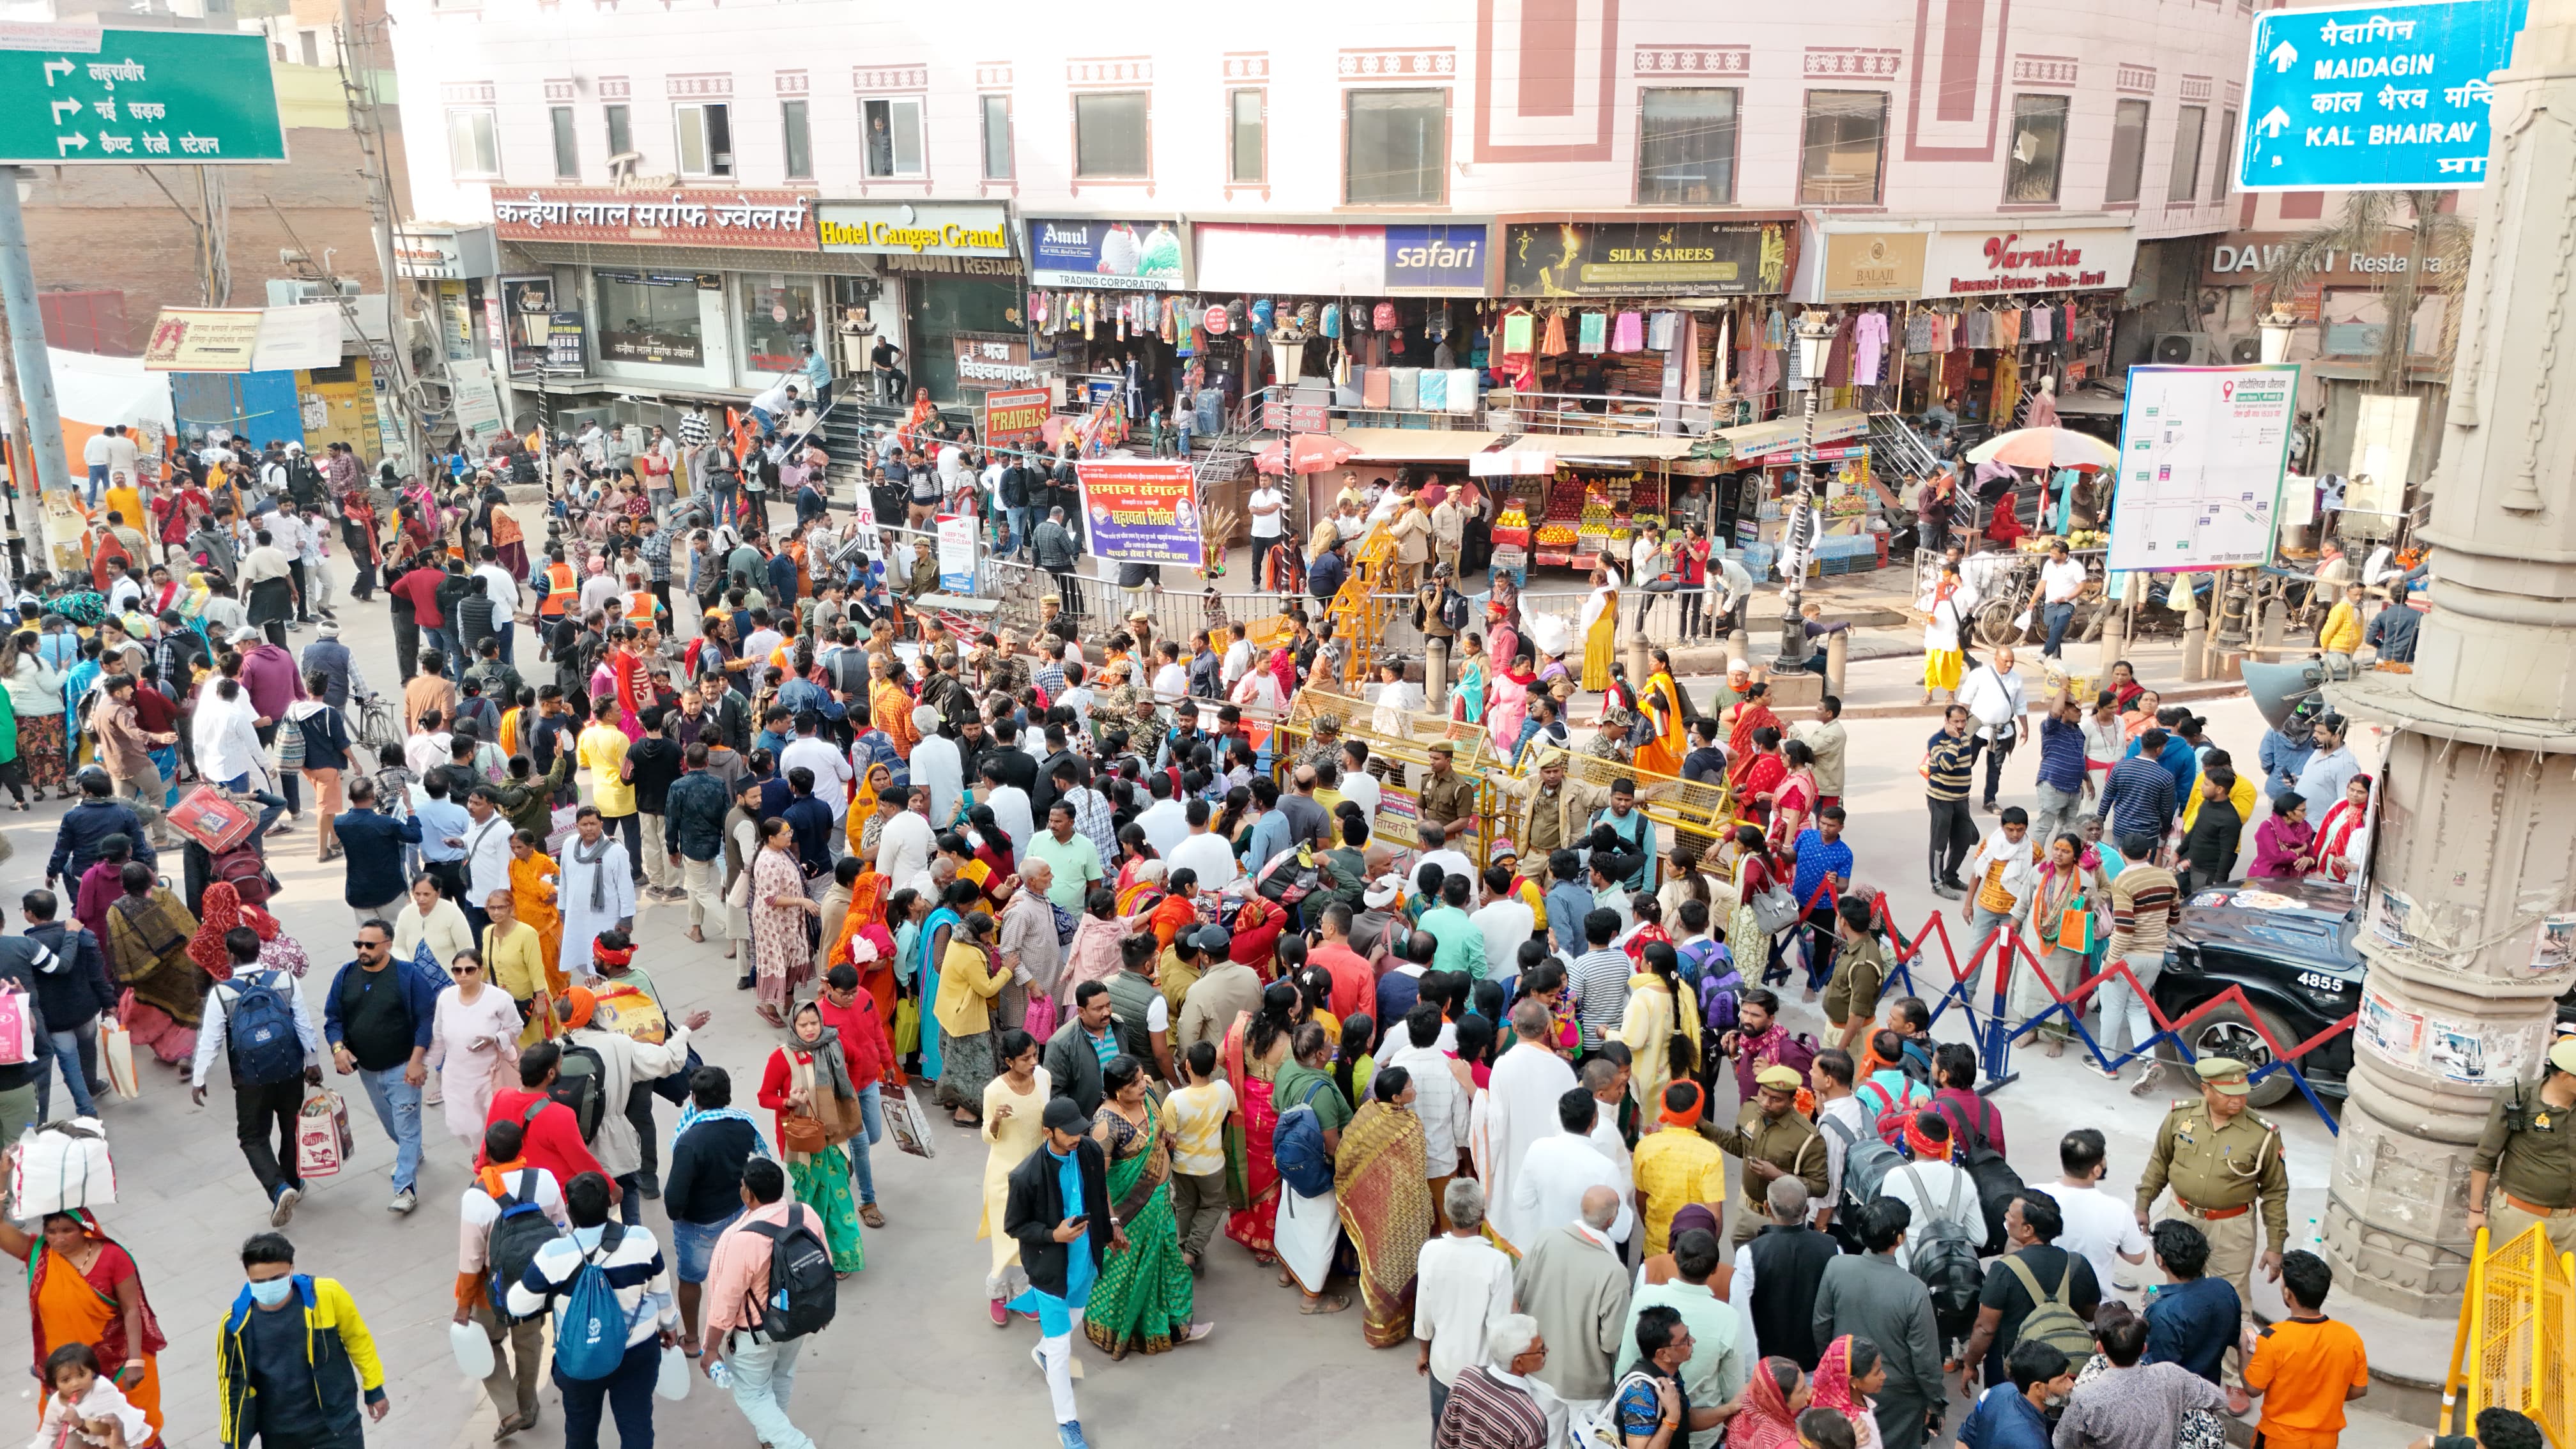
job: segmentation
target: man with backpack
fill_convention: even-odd
[[[504,1306],[510,1286],[522,1280],[537,1250],[558,1235],[566,1220],[563,1192],[554,1174],[525,1161],[522,1125],[514,1118],[491,1123],[484,1136],[484,1163],[462,1195],[460,1245],[453,1322],[480,1325],[492,1345],[495,1366],[482,1382],[500,1418],[496,1439],[535,1427],[539,1417],[538,1372],[544,1353],[543,1316],[512,1317]]]
[[[1846,1334],[1869,1340],[1880,1348],[1886,1379],[1871,1401],[1882,1449],[1918,1449],[1943,1406],[1942,1350],[1933,1297],[1926,1284],[1902,1265],[1899,1256],[1914,1218],[1902,1201],[1884,1196],[1860,1209],[1859,1234],[1864,1253],[1837,1257],[1824,1266],[1813,1310],[1815,1342],[1822,1344]]]
[[[587,1142],[604,1114],[605,1097],[594,1097],[595,1089],[563,1086],[564,1046],[550,1039],[522,1049],[518,1059],[520,1089],[496,1091],[487,1115],[487,1125],[513,1120],[522,1127],[521,1154],[529,1164],[551,1173],[559,1183],[567,1183],[585,1172],[604,1175]],[[562,1099],[592,1097],[597,1107],[586,1120]]]
[[[744,1162],[738,1191],[743,1210],[717,1241],[708,1274],[702,1364],[710,1379],[719,1381],[719,1361],[729,1369],[734,1400],[760,1441],[771,1449],[811,1449],[814,1441],[792,1423],[788,1413],[799,1357],[810,1336],[829,1324],[836,1310],[836,1279],[819,1218],[789,1195],[785,1170],[765,1155]]]
[[[253,1173],[271,1203],[271,1226],[285,1227],[302,1195],[302,1180],[295,1170],[295,1128],[307,1085],[321,1085],[321,1043],[301,993],[300,980],[280,970],[255,968],[260,942],[254,930],[237,926],[225,934],[224,945],[235,967],[231,978],[209,989],[190,1072],[192,1104],[203,1105],[213,1064],[220,1057],[229,1067],[235,1100],[237,1139]]]
[[[599,1160],[599,1170],[615,1180],[621,1192],[621,1210],[628,1225],[640,1223],[644,1165],[643,1144],[636,1123],[625,1114],[635,1087],[688,1068],[690,1032],[703,1028],[711,1014],[701,1009],[670,1023],[662,1043],[642,1042],[594,1022],[595,999],[588,988],[575,984],[558,1005],[558,1018],[564,1030],[562,1078],[572,1083],[580,1099],[572,1105]],[[603,1104],[595,1116],[586,1100],[594,1082]]]
[[[2030,1339],[2047,1342],[2074,1356],[2079,1350],[2089,1355],[2095,1338],[2091,1323],[2103,1296],[2090,1264],[2080,1255],[2054,1245],[2064,1225],[2056,1201],[2046,1192],[2029,1189],[2014,1196],[2005,1218],[2010,1251],[1987,1273],[1975,1324],[1963,1349],[1943,1369],[1961,1373],[1962,1397],[1973,1397],[1981,1373],[1986,1384],[2005,1382],[2003,1359],[2017,1343]]]
[[[662,1349],[677,1345],[679,1321],[669,1274],[658,1244],[649,1229],[609,1222],[613,1188],[599,1172],[584,1172],[569,1183],[564,1192],[569,1231],[539,1246],[522,1277],[506,1289],[504,1309],[515,1317],[532,1317],[552,1307],[555,1317],[554,1378],[563,1395],[565,1449],[598,1449],[603,1403],[615,1417],[621,1449],[653,1449],[653,1394]]]
[[[1899,1114],[1902,1160],[1885,1173],[1877,1186],[1878,1199],[1904,1201],[1912,1214],[1912,1237],[1918,1250],[1937,1237],[1946,1243],[1946,1236],[1934,1233],[1937,1225],[1956,1228],[1968,1262],[1973,1265],[1988,1231],[1975,1179],[1952,1161],[1953,1138],[1948,1120],[1933,1110]],[[1900,1264],[1913,1267],[1913,1253],[1900,1254]]]
[[[340,967],[325,998],[324,1031],[339,1075],[357,1074],[396,1150],[390,1211],[406,1215],[417,1206],[417,1175],[422,1156],[421,1102],[438,996],[421,971],[393,960],[391,926],[373,919],[357,928],[355,959]]]

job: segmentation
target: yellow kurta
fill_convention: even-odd
[[[1680,1207],[1697,1202],[1717,1210],[1726,1200],[1724,1153],[1693,1131],[1665,1127],[1642,1138],[1632,1158],[1633,1178],[1642,1197],[1646,1255],[1652,1256],[1667,1251],[1671,1224]]]
[[[1643,971],[1632,974],[1622,1022],[1615,1036],[1632,1051],[1630,1092],[1642,1120],[1652,1121],[1662,1109],[1662,1093],[1671,1080],[1668,1040],[1676,1028],[1676,1001],[1659,976]],[[1700,1022],[1696,1010],[1678,1011],[1678,1026],[1690,1044],[1696,1061],[1700,1042]]]
[[[1599,615],[1586,630],[1580,686],[1584,691],[1596,693],[1606,691],[1611,683],[1611,667],[1615,659],[1615,638],[1618,609],[1618,595],[1615,589],[1605,590]]]
[[[498,926],[486,927],[481,949],[488,978],[524,1007],[540,992],[551,993],[546,974],[542,939],[537,931],[524,921],[514,920],[510,933],[504,938]],[[545,1037],[541,1017],[529,1019],[518,1043],[524,1048]]]
[[[1036,1068],[1030,1092],[1015,1093],[1007,1075],[997,1076],[985,1087],[980,1134],[989,1146],[983,1181],[983,1209],[976,1236],[978,1240],[990,1239],[993,1245],[990,1292],[995,1297],[1016,1296],[1016,1289],[1006,1293],[1002,1279],[1019,1265],[1019,1242],[1000,1230],[1006,1205],[1009,1172],[1036,1150],[1044,1135],[1042,1116],[1051,1093],[1051,1078],[1045,1067]],[[1006,1104],[1012,1109],[1006,1119],[998,1109]]]

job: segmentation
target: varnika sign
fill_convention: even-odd
[[[2137,248],[2134,234],[2125,228],[2098,228],[2039,233],[1968,231],[1935,233],[1929,243],[1924,273],[1927,296],[1972,296],[2003,293],[2121,288],[2128,286]]]

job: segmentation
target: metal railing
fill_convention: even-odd
[[[1253,423],[1273,431],[1326,431],[1335,420],[1346,426],[1451,431],[1492,431],[1517,434],[1582,435],[1618,437],[1703,435],[1716,426],[1731,425],[1746,408],[1737,398],[1683,402],[1640,395],[1516,392],[1505,389],[1486,389],[1472,410],[1375,407],[1338,402],[1339,391],[1326,386],[1326,401],[1315,402],[1311,391],[1301,394],[1297,385],[1273,384],[1250,396],[1241,410]],[[1290,426],[1301,421],[1315,421],[1319,412],[1325,428]]]

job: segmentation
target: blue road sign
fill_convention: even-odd
[[[2247,191],[2385,188],[2447,189],[2483,186],[2489,149],[2490,75],[2508,65],[2513,39],[2523,26],[2529,0],[2447,0],[2447,2],[2267,11],[2253,25],[2236,184]]]

